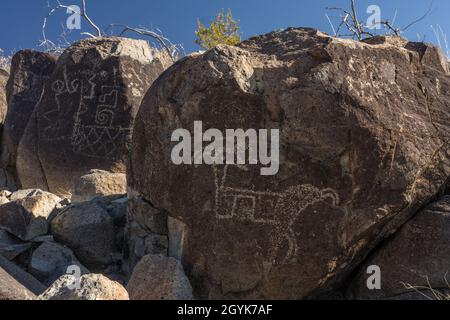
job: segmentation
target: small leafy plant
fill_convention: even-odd
[[[218,13],[215,19],[208,28],[199,19],[197,20],[198,26],[198,30],[195,32],[198,38],[196,39],[195,43],[199,45],[203,48],[207,50],[213,48],[219,44],[233,45],[237,45],[241,41],[241,37],[240,28],[238,23],[233,17],[231,10],[230,9],[226,14],[223,10]]]

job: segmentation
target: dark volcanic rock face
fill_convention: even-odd
[[[430,288],[444,292],[449,290],[448,283],[448,274],[450,270],[450,196],[445,196],[426,208],[405,224],[394,237],[376,251],[362,267],[358,275],[350,286],[349,297],[359,299],[384,299],[410,293],[406,286],[410,285],[420,289],[428,297],[435,298]],[[367,276],[366,269],[372,265],[376,265],[380,268],[381,276],[381,290],[368,290],[366,284]]]
[[[100,38],[80,41],[67,49],[59,59],[55,70],[45,87],[43,96],[36,109],[36,113],[30,122],[19,149],[18,164],[19,178],[24,187],[37,187],[61,194],[70,194],[73,188],[74,180],[94,168],[117,172],[124,172],[130,145],[133,122],[144,93],[167,65],[167,58],[151,50],[146,42],[122,38]]]
[[[11,75],[8,81],[7,88],[8,106],[9,106],[4,125],[2,140],[2,166],[8,169],[11,176],[16,177],[15,168],[17,153],[17,149],[23,134],[36,105],[40,99],[45,81],[49,78],[55,67],[57,58],[55,56],[45,53],[29,50],[23,50],[15,54],[12,60],[11,71]]]
[[[220,46],[203,54],[187,57],[170,68],[147,93],[136,120],[133,138],[131,166],[128,175],[130,191],[167,215],[174,228],[168,230],[170,254],[181,258],[198,298],[308,298],[341,284],[345,276],[354,269],[374,246],[396,230],[436,194],[450,174],[449,146],[450,130],[450,81],[447,64],[437,48],[403,41],[391,42],[385,39],[371,44],[332,38],[311,29],[290,29],[253,38],[236,47]],[[182,127],[193,133],[194,121],[202,121],[204,130],[215,128],[223,132],[227,129],[280,129],[280,170],[276,176],[260,176],[260,166],[209,165],[174,165],[171,160],[173,131]],[[135,217],[134,223],[146,224]]]

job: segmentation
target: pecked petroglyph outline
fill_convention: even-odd
[[[102,85],[100,88],[101,94],[97,96],[95,92],[98,85],[95,80],[98,74],[91,70],[87,70],[83,71],[84,80],[79,77],[70,80],[68,74],[67,67],[64,67],[62,79],[55,80],[51,85],[51,88],[54,93],[55,107],[44,114],[44,118],[50,123],[43,131],[51,133],[53,128],[58,128],[59,124],[58,117],[63,109],[61,96],[79,93],[79,101],[77,110],[74,116],[74,124],[70,139],[73,152],[90,157],[103,158],[107,157],[115,153],[122,143],[122,138],[131,135],[131,127],[125,127],[114,125],[114,121],[119,100],[120,87],[116,83],[117,68],[113,67],[114,81],[112,85]],[[87,108],[88,106],[96,103],[94,123],[88,124],[83,121],[83,114],[94,111]],[[47,134],[47,140],[58,140],[62,137],[55,137]]]
[[[287,241],[288,245],[288,249],[286,255],[279,261],[282,265],[295,262],[299,247],[297,241],[293,226],[300,214],[310,206],[323,201],[331,200],[333,206],[338,206],[340,202],[339,196],[336,191],[330,188],[320,189],[308,184],[293,186],[282,192],[258,191],[247,189],[228,187],[227,183],[228,169],[230,165],[225,165],[222,171],[215,164],[213,167],[215,187],[215,204],[214,211],[215,215],[218,220],[227,220],[234,219],[251,221],[256,224],[260,224],[273,226],[274,229],[270,236],[270,242],[272,246],[270,249],[269,262],[275,264],[283,241]],[[268,201],[273,200],[274,204],[272,210],[275,212],[284,212],[283,216],[277,219],[278,214],[274,214],[272,218],[258,218],[258,207],[264,201]],[[222,207],[222,200],[227,198],[231,198],[231,210],[226,214],[219,213]],[[239,200],[248,200],[252,203],[250,212],[243,210],[239,210]],[[236,166],[241,169],[245,170],[245,166]]]

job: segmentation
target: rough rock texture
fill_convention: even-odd
[[[29,242],[24,242],[10,234],[4,230],[0,230],[0,255],[4,257],[9,260],[13,260],[18,256],[32,247],[32,244]]]
[[[51,231],[56,241],[66,245],[74,251],[76,255],[85,266],[92,270],[96,270],[114,262],[116,253],[121,250],[121,243],[123,240],[123,231],[119,224],[125,224],[126,206],[114,202],[117,197],[106,197],[95,199],[90,202],[85,202],[69,206],[51,221]],[[117,210],[117,206],[122,206],[122,213]]]
[[[68,267],[72,266],[76,266],[80,268],[81,274],[85,274],[89,273],[89,270],[81,264],[70,249],[54,242],[44,242],[32,254],[28,270],[34,276],[45,285],[49,286],[61,276],[67,273]]]
[[[2,69],[0,69],[0,123],[3,124],[5,119],[8,107],[7,100],[7,88],[6,90],[7,82],[9,77],[9,73],[6,71]]]
[[[160,255],[147,255],[142,258],[140,262],[136,265],[130,280],[127,286],[127,290],[131,300],[189,300],[193,299],[192,294],[192,289],[188,279],[185,274],[181,263],[176,259]]]
[[[126,262],[123,270],[126,274],[130,275],[137,263],[146,255],[156,255],[160,254],[167,255],[169,247],[167,214],[158,210],[139,196],[130,192],[128,195],[128,222],[125,231],[125,238],[127,242],[124,252],[124,258]]]
[[[450,271],[450,196],[446,196],[430,205],[402,227],[398,233],[384,245],[376,251],[362,267],[360,272],[350,287],[349,298],[358,299],[384,299],[402,295],[409,292],[402,283],[418,287],[430,287],[437,290],[449,289],[446,280],[450,281],[449,275]],[[368,290],[366,285],[367,275],[364,271],[371,265],[378,265],[381,270],[381,290]]]
[[[8,197],[10,201],[14,201],[29,197],[37,196],[46,195],[51,197],[52,194],[48,192],[40,190],[41,189],[20,189],[22,190],[18,190],[9,195],[9,197]]]
[[[9,76],[8,72],[2,69],[0,69],[0,128],[2,128],[6,116],[7,110],[6,86]],[[6,169],[0,169],[0,189],[3,189],[8,188],[8,179],[9,177]]]
[[[173,219],[175,233],[168,232],[171,255],[179,255],[194,288],[195,296],[201,298],[311,298],[340,286],[345,278],[378,243],[393,233],[436,194],[450,174],[450,81],[448,64],[438,48],[428,45],[403,41],[392,42],[380,40],[378,45],[333,38],[311,29],[288,29],[249,39],[236,47],[219,46],[203,54],[190,56],[180,61],[164,73],[147,93],[135,122],[131,161],[128,177],[130,193],[137,194]],[[193,134],[193,121],[203,121],[203,131],[214,127],[224,133],[226,129],[280,129],[280,170],[276,176],[260,176],[260,165],[242,166],[174,165],[171,159],[173,130],[184,128]],[[145,225],[140,218],[132,222]]]
[[[47,193],[45,194],[32,196],[23,198],[0,206],[0,229],[3,229],[25,241],[32,240],[33,238],[47,234],[49,225],[48,218],[58,206],[62,199],[52,194]]]
[[[0,300],[33,300],[37,297],[30,291],[17,281],[8,273],[0,267]]]
[[[6,272],[18,282],[29,290],[36,295],[42,294],[46,289],[44,285],[36,279],[30,274],[21,269],[20,267],[4,258],[0,255],[0,268]]]
[[[16,53],[12,59],[11,70],[11,75],[8,81],[7,90],[8,109],[4,125],[2,139],[1,162],[3,168],[6,168],[11,177],[16,178],[16,165],[17,149],[23,134],[36,105],[41,97],[44,83],[50,76],[54,69],[57,58],[51,54],[30,50],[23,50]],[[11,181],[10,184],[18,185],[18,181]]]
[[[76,283],[74,276],[68,275],[61,276],[58,280],[54,282],[52,286],[46,290],[43,294],[38,297],[38,300],[129,300],[128,294],[124,287],[118,283],[110,280],[104,276],[97,274],[88,274],[82,276],[79,283],[79,288],[73,289],[69,288]]]
[[[19,179],[24,188],[39,188],[63,195],[68,195],[72,193],[75,180],[94,168],[123,173],[128,156],[134,119],[144,94],[152,83],[168,65],[164,54],[151,50],[146,41],[121,38],[100,38],[83,40],[72,45],[60,57],[54,72],[45,85],[43,96],[30,120],[18,149],[17,167]]]
[[[75,182],[74,193],[71,199],[74,202],[80,202],[92,200],[94,198],[99,196],[122,195],[127,193],[126,174],[122,173],[113,173],[101,170],[91,170],[88,174],[81,177]]]

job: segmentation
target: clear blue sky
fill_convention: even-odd
[[[220,9],[232,9],[235,18],[239,20],[245,38],[290,26],[302,26],[315,27],[330,33],[331,29],[325,17],[326,6],[348,6],[349,0],[188,0],[88,0],[88,11],[97,24],[103,28],[112,23],[121,23],[136,26],[142,25],[160,29],[174,42],[183,44],[187,52],[199,49],[194,43],[197,17],[208,23]],[[7,51],[36,47],[41,36],[41,28],[43,20],[49,10],[48,1],[52,7],[56,0],[1,0],[0,9],[0,47]],[[383,19],[392,19],[396,8],[398,12],[396,25],[403,26],[420,16],[429,8],[431,1],[425,0],[358,0],[358,6],[361,13],[361,19],[366,16],[365,11],[369,4],[380,5]],[[405,35],[412,40],[417,40],[417,34],[426,35],[426,41],[436,42],[430,25],[439,25],[450,35],[450,0],[433,0],[434,10],[427,18],[414,26]],[[53,39],[60,33],[67,16],[62,10],[48,21],[48,38]],[[65,4],[79,4],[81,0],[60,0]],[[79,32],[71,33],[71,41],[80,38]],[[83,22],[82,31],[92,31],[87,24]]]

